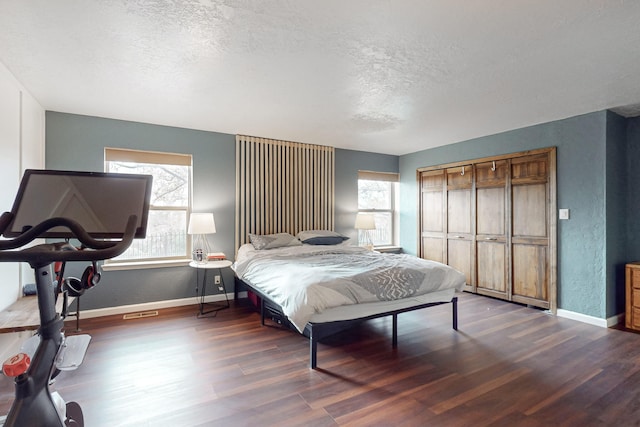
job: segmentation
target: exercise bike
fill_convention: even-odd
[[[15,380],[15,398],[4,422],[4,427],[45,427],[54,426],[83,427],[84,419],[80,405],[74,401],[66,403],[58,393],[49,390],[53,379],[60,371],[75,369],[81,364],[89,344],[90,335],[65,336],[63,332],[66,303],[62,309],[63,316],[56,312],[56,300],[63,288],[58,282],[62,279],[62,274],[55,278],[51,267],[57,263],[86,262],[90,264],[80,280],[95,285],[100,277],[97,262],[118,256],[128,248],[134,239],[145,237],[151,188],[151,176],[139,175],[41,170],[27,170],[21,182],[12,210],[0,215],[0,234],[9,239],[0,241],[0,262],[27,262],[34,269],[40,324],[37,335],[30,339],[32,349],[9,358],[3,363],[3,372]],[[24,247],[43,237],[49,240],[45,243]],[[70,239],[78,240],[82,250],[71,244]],[[50,239],[63,239],[57,242],[49,243]]]

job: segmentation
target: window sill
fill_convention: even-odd
[[[105,263],[102,267],[103,271],[111,271],[130,270],[147,269],[162,268],[173,267],[188,266],[190,259],[184,258],[186,259],[158,260],[160,261],[147,261],[133,262]]]
[[[375,246],[374,249],[375,251],[383,253],[398,253],[396,254],[402,253],[402,248],[399,246]]]

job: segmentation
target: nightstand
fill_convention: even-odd
[[[203,271],[202,278],[201,289],[199,297],[200,299],[200,307],[198,317],[206,314],[215,313],[220,310],[231,307],[229,301],[224,283],[224,277],[222,273],[222,269],[230,267],[233,262],[226,260],[218,260],[216,261],[209,261],[206,263],[198,263],[195,261],[190,261],[189,266],[196,269],[196,296],[198,293],[198,286],[200,282],[200,272]],[[209,270],[217,271],[217,275],[220,279],[220,283],[214,283],[219,293],[224,293],[226,304],[205,302],[207,279],[207,274]],[[207,311],[203,311],[206,305],[213,307]]]

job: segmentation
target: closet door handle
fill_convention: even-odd
[[[486,238],[485,239],[485,240],[490,241],[495,241],[499,240],[495,237],[488,237]]]

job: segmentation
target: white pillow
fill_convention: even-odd
[[[249,234],[249,239],[256,250],[263,250],[289,246],[300,246],[301,242],[294,236],[288,233],[277,233],[275,234],[263,235]]]

